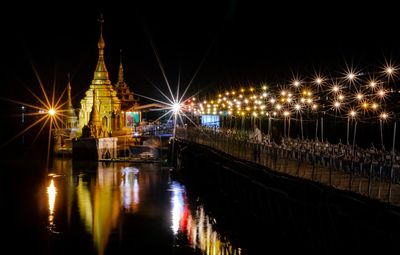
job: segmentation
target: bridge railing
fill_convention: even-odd
[[[379,158],[353,150],[345,152],[346,156],[337,152],[338,148],[332,146],[324,148],[322,143],[320,148],[302,145],[292,146],[278,145],[274,143],[259,143],[251,141],[244,135],[233,135],[216,129],[194,128],[178,128],[176,134],[176,138],[207,146],[242,160],[253,162],[266,167],[274,171],[318,182],[339,189],[353,191],[372,198],[391,203],[396,205],[400,205],[400,169],[399,158],[394,155],[383,154]]]

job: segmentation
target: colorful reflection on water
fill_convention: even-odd
[[[198,254],[199,249],[205,254],[240,254],[240,249],[234,249],[229,241],[219,235],[214,229],[215,219],[208,216],[202,206],[191,204],[187,196],[185,188],[181,183],[171,180],[169,169],[162,169],[156,164],[131,165],[122,163],[106,164],[101,163],[88,170],[84,167],[72,170],[71,161],[59,160],[54,163],[54,171],[50,174],[46,183],[48,227],[51,234],[58,233],[57,238],[63,238],[63,236],[78,236],[87,241],[88,234],[92,243],[84,243],[100,255],[110,253],[110,245],[117,253],[128,250],[120,247],[131,247],[135,251],[145,248],[149,250],[149,245],[156,246],[162,243],[159,249],[171,249],[179,254],[180,247],[174,245],[177,238],[182,247],[193,248],[193,254]]]
[[[171,228],[174,235],[183,234],[187,237],[188,243],[193,249],[200,249],[204,254],[211,255],[234,254],[241,254],[241,248],[234,248],[230,242],[224,237],[219,234],[215,229],[216,220],[206,214],[203,205],[197,205],[193,211],[190,208],[184,185],[173,180],[170,185],[171,199]]]

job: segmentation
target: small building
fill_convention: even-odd
[[[213,127],[220,127],[220,116],[215,114],[215,115],[206,114],[202,114],[200,117],[201,124],[202,126]]]

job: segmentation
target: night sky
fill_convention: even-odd
[[[74,4],[59,6],[39,6],[4,10],[1,23],[4,29],[2,62],[4,66],[3,85],[5,96],[15,96],[22,100],[31,100],[32,96],[22,87],[39,88],[29,61],[33,62],[49,91],[56,76],[56,88],[61,91],[66,84],[68,71],[72,77],[73,100],[76,108],[90,83],[97,60],[97,42],[99,34],[99,13],[104,13],[104,37],[106,44],[106,64],[113,84],[117,81],[119,50],[122,49],[126,81],[133,91],[144,95],[158,97],[149,80],[158,85],[163,91],[167,91],[150,42],[152,41],[160,56],[171,84],[175,85],[180,69],[183,85],[187,84],[202,61],[201,69],[191,85],[192,92],[204,92],[264,81],[273,83],[289,81],[294,73],[309,78],[316,70],[326,74],[343,71],[346,62],[362,68],[381,65],[386,57],[398,63],[400,52],[400,41],[397,34],[400,21],[393,6],[335,4],[331,3],[317,4],[278,2],[254,4],[249,1],[231,0],[227,1],[147,1],[143,3],[99,5],[89,8]]]

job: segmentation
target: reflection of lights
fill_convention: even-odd
[[[54,182],[53,178],[50,183],[49,187],[47,187],[48,200],[49,206],[49,211],[50,215],[52,215],[54,211],[54,207],[56,194],[57,193],[56,190],[54,183]]]
[[[92,233],[93,225],[93,208],[92,201],[90,195],[90,191],[88,187],[87,182],[84,182],[82,177],[79,177],[79,179],[77,189],[77,201],[80,217],[81,215],[81,220],[84,222],[85,226],[87,232]]]
[[[138,178],[137,174],[139,173],[139,169],[132,167],[126,167],[122,169],[122,181],[120,186],[121,190],[121,201],[124,209],[128,211],[132,209],[133,213],[137,208],[138,203],[139,205],[139,185]]]
[[[172,224],[171,228],[175,236],[178,232],[179,228],[179,223],[183,213],[184,205],[183,193],[185,192],[185,187],[177,182],[173,181],[170,188],[172,193],[171,204],[172,202],[172,208],[171,212],[172,216]]]
[[[139,184],[137,176],[135,175],[133,186],[134,199],[133,201],[134,205],[140,204],[139,203]]]
[[[47,188],[48,200],[49,210],[49,214],[48,218],[49,224],[48,229],[53,232],[54,232],[55,225],[54,222],[54,209],[56,194],[57,192],[54,184],[54,180],[52,179],[49,186]]]
[[[217,255],[228,254],[240,254],[240,248],[234,248],[231,243],[217,233],[214,229],[214,225],[216,220],[207,215],[202,205],[198,206],[192,215],[186,200],[185,190],[184,186],[174,180],[170,185],[172,209],[171,208],[172,224],[171,228],[175,236],[179,233],[186,235],[189,245],[194,249],[199,249],[205,253],[203,254],[213,254]]]

